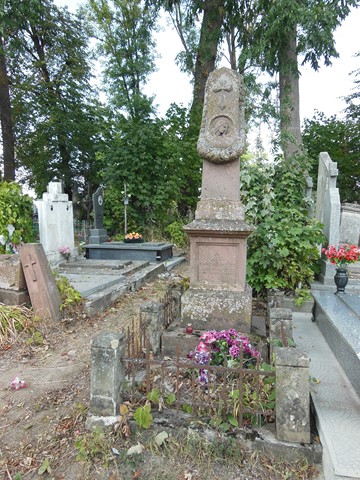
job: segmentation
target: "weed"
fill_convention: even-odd
[[[96,427],[93,431],[77,438],[75,442],[75,448],[77,449],[78,453],[76,457],[77,461],[87,461],[94,462],[98,460],[102,462],[107,468],[112,458],[111,451],[111,445],[110,441],[104,432],[100,428]]]
[[[153,422],[153,418],[151,412],[151,405],[147,403],[147,404],[142,407],[138,407],[136,410],[134,414],[134,418],[139,427],[146,429],[150,428]]]
[[[25,307],[13,306],[8,306],[0,303],[0,344],[10,342],[15,339],[20,332],[27,331],[31,331],[34,327],[35,323],[37,320],[33,314],[32,310]]]
[[[306,301],[312,300],[313,297],[312,296],[309,289],[305,288],[298,288],[295,290],[294,303],[295,305],[299,307],[306,303]]]
[[[60,310],[62,311],[66,309],[73,308],[77,306],[82,302],[82,298],[80,293],[76,289],[70,285],[69,280],[65,277],[61,276],[56,273],[54,273],[55,278],[56,282],[61,298],[62,304],[61,302]]]
[[[39,346],[43,344],[44,340],[44,338],[41,332],[37,330],[34,330],[31,337],[30,337],[24,342],[28,345],[34,345]]]

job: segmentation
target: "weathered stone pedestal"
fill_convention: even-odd
[[[96,228],[90,230],[90,234],[88,243],[91,244],[99,245],[108,241],[109,239],[106,229],[102,229]]]
[[[218,329],[235,328],[248,333],[251,327],[252,293],[250,287],[246,283],[246,262],[247,238],[253,229],[245,223],[243,206],[240,201],[240,163],[239,159],[244,147],[243,89],[241,79],[237,73],[224,67],[211,73],[207,82],[202,123],[198,144],[198,151],[203,160],[201,199],[198,203],[194,221],[184,228],[190,239],[190,289],[182,296],[181,319],[182,328],[189,322],[196,329]]]
[[[30,301],[28,293],[26,288],[26,284],[20,260],[20,256],[17,254],[0,254],[0,303],[8,305],[21,305],[27,303]]]
[[[240,328],[245,332],[249,332],[251,327],[252,292],[250,287],[246,284],[246,258],[247,238],[251,231],[250,227],[243,221],[219,220],[195,220],[184,228],[190,238],[190,289],[182,296],[182,326],[191,322],[196,329]]]

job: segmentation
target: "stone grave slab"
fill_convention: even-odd
[[[53,275],[49,266],[42,244],[24,244],[20,250],[20,256],[29,295],[35,314],[41,318],[47,318],[60,319],[60,314],[61,298]]]
[[[118,274],[100,274],[95,271],[86,273],[84,271],[82,274],[76,273],[61,273],[61,275],[67,278],[72,286],[80,293],[82,297],[86,297],[90,295],[101,291],[107,288],[121,283],[121,280],[125,281],[125,276]]]
[[[112,260],[127,260],[157,262],[164,261],[172,257],[172,244],[157,242],[130,243],[120,242],[108,242],[97,245],[89,244],[85,246],[86,250],[86,258],[93,260],[111,259]]]
[[[62,264],[61,263],[60,268],[63,268],[67,270],[80,269],[89,269],[102,271],[105,270],[109,270],[113,271],[122,270],[132,264],[131,260],[94,260],[82,259],[71,262]]]
[[[359,318],[360,321],[360,296],[357,294],[346,294],[340,297],[339,297],[341,301],[345,303]]]

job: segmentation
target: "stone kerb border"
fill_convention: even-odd
[[[268,292],[267,312],[269,323],[270,357],[275,356],[276,384],[276,434],[277,440],[296,443],[310,443],[310,395],[309,372],[309,358],[304,352],[297,348],[288,346],[289,342],[293,342],[293,326],[291,309],[283,308],[284,302],[284,295],[280,292]],[[282,342],[283,347],[274,347],[274,342],[278,339]]]
[[[294,443],[310,443],[310,402],[309,379],[309,359],[303,352],[296,348],[277,347],[273,349],[275,357],[276,377],[276,440]],[[98,426],[104,427],[116,423],[122,398],[121,397],[122,389],[126,382],[125,369],[125,360],[127,341],[126,336],[122,333],[104,332],[93,339],[91,350],[91,376],[90,411],[87,421],[87,428]],[[161,336],[163,329],[166,303],[150,301],[144,303],[141,307],[142,320],[146,322],[149,342],[154,355],[159,355],[161,348]],[[270,328],[272,338],[278,338],[281,327],[288,338],[292,338],[291,310],[282,308],[269,308]]]

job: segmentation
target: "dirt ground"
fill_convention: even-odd
[[[227,467],[218,459],[210,466],[213,453],[205,451],[204,446],[192,446],[188,450],[175,442],[166,451],[149,448],[137,459],[125,455],[129,447],[137,444],[138,438],[131,437],[126,440],[114,435],[91,437],[84,427],[89,403],[90,363],[90,345],[93,337],[103,331],[118,331],[123,329],[131,319],[138,315],[140,304],[147,300],[159,298],[175,275],[187,276],[187,264],[176,268],[169,278],[162,278],[122,297],[119,302],[103,314],[91,319],[82,314],[77,318],[69,318],[57,323],[47,321],[39,324],[40,338],[22,334],[10,345],[0,345],[0,480],[19,480],[42,479],[65,480],[125,480],[138,478],[142,480],[168,480],[249,479],[314,478],[314,468],[305,466],[276,465],[270,461],[266,467],[259,459],[248,460],[244,452],[236,452],[237,461],[231,467]],[[18,390],[11,389],[11,382],[16,376],[25,381],[27,386]],[[76,458],[83,452],[82,461]]]

